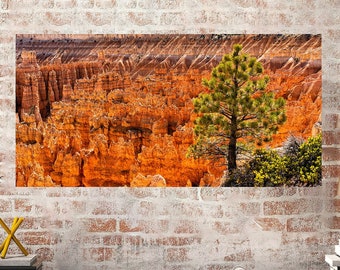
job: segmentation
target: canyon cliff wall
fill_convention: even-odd
[[[266,35],[156,35],[79,36],[75,39],[56,37],[17,35],[16,101],[17,123],[16,137],[17,167],[17,186],[218,186],[225,167],[208,161],[186,158],[187,149],[194,139],[192,130],[194,117],[192,99],[204,90],[201,78],[208,78],[212,69],[220,60],[223,54],[230,52],[234,43],[242,44],[245,51],[259,58],[270,78],[268,89],[285,98],[288,121],[275,136],[271,146],[280,146],[290,135],[307,138],[319,128],[321,105],[321,36],[304,35],[298,36]]]

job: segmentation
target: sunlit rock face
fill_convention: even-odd
[[[17,186],[178,186],[218,186],[225,167],[220,163],[186,158],[187,148],[194,142],[193,127],[194,114],[192,100],[205,90],[201,83],[203,78],[209,78],[211,70],[220,60],[222,55],[231,51],[233,44],[240,43],[246,52],[259,58],[270,78],[268,89],[287,100],[286,108],[288,120],[281,128],[270,145],[279,146],[291,135],[306,138],[317,132],[320,125],[321,99],[321,36],[297,35],[161,35],[75,36],[22,36],[18,35],[17,40],[16,100],[17,124],[16,134],[17,144]]]

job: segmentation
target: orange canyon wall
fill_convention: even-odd
[[[202,78],[208,78],[212,68],[220,61],[222,55],[229,52],[235,43],[242,44],[246,52],[259,58],[270,78],[268,89],[287,100],[286,108],[288,120],[274,137],[271,146],[279,146],[291,135],[306,138],[321,129],[321,35],[115,35],[80,36],[76,39],[64,36],[18,35],[16,42],[17,49],[16,86],[16,105],[17,119],[16,138],[17,186],[218,186],[224,168],[208,161],[186,158],[186,151],[194,139],[192,130],[194,117],[192,99],[203,91]]]

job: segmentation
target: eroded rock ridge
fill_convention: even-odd
[[[75,39],[62,36],[23,36],[17,36],[16,104],[17,116],[17,186],[219,186],[224,167],[218,164],[203,160],[196,160],[186,157],[187,148],[193,143],[193,110],[192,99],[205,90],[201,83],[203,78],[208,78],[212,69],[220,60],[222,55],[229,52],[234,43],[241,43],[247,52],[259,58],[271,80],[268,89],[287,100],[287,111],[288,121],[274,138],[271,146],[279,146],[290,135],[307,138],[319,128],[321,104],[321,36],[304,35],[298,36],[266,35],[153,35],[88,36]]]

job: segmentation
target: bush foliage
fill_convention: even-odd
[[[225,186],[256,186],[260,187],[269,186],[315,186],[321,184],[321,151],[321,135],[310,138],[304,142],[293,137],[288,140],[288,141],[281,151],[270,149],[259,149],[255,150],[252,158],[244,165],[240,167],[231,174],[225,182]]]

